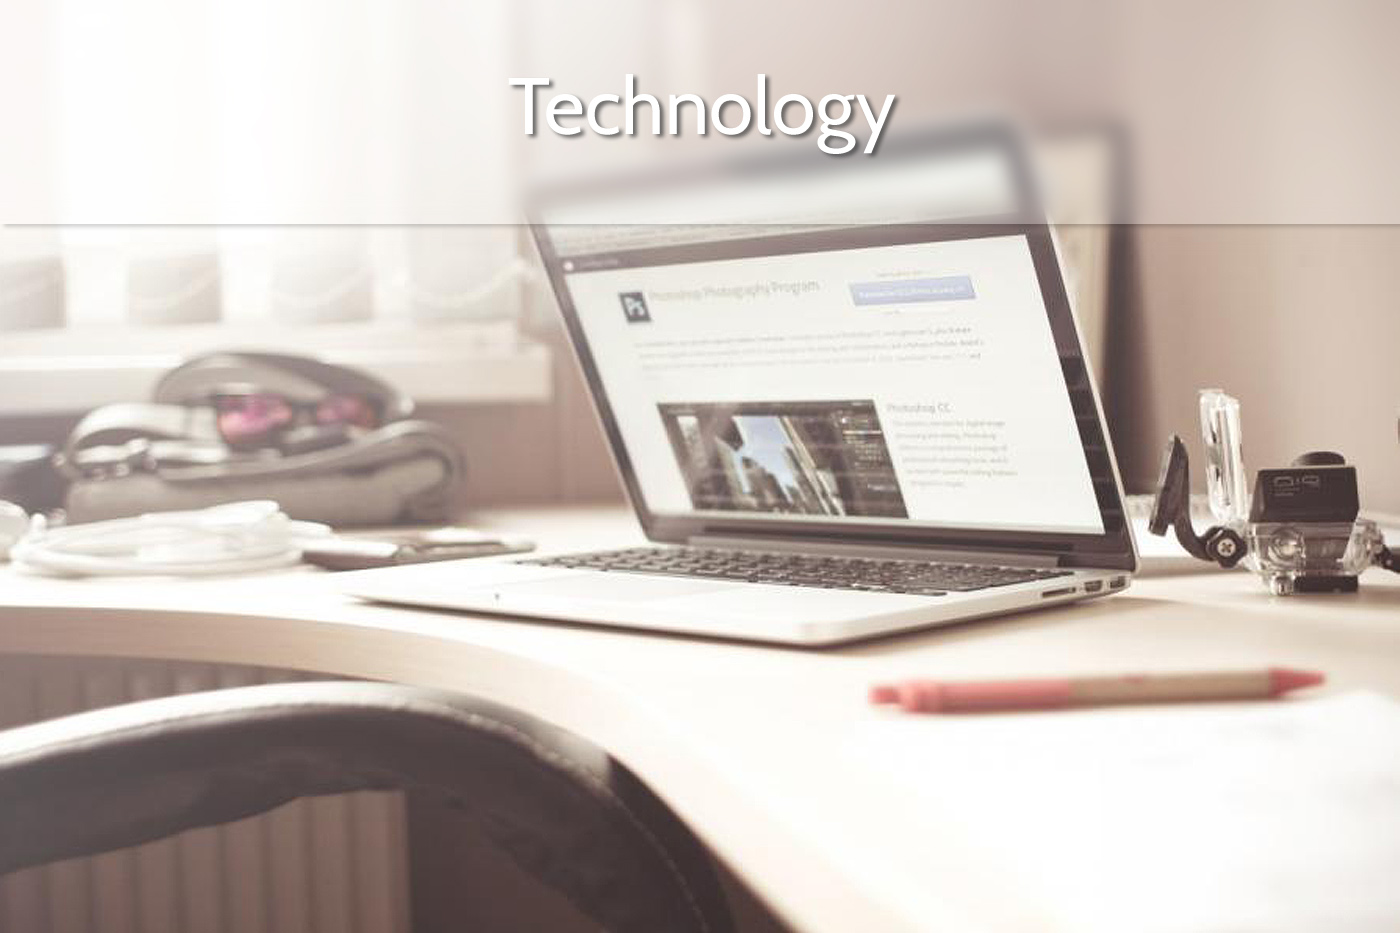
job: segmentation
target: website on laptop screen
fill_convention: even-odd
[[[933,526],[1101,534],[1104,528],[1028,241],[1022,233],[880,246],[651,263],[574,260],[570,256],[684,243],[696,231],[653,227],[640,230],[557,228],[564,281],[644,500],[653,513],[926,524]],[[710,229],[711,242],[729,234]]]

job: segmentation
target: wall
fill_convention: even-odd
[[[546,287],[529,290],[526,328],[532,339],[548,345],[554,353],[553,398],[547,403],[520,405],[425,407],[421,414],[446,426],[460,440],[468,460],[468,481],[461,498],[465,509],[504,503],[622,501],[623,491],[574,356],[565,337],[554,302]]]
[[[1400,447],[1397,443],[1400,391],[1400,227],[1255,227],[1142,227],[1129,240],[1111,339],[1112,350],[1107,403],[1126,483],[1145,490],[1155,481],[1159,456],[1169,433],[1180,433],[1190,444],[1194,463],[1201,463],[1195,390],[1215,385],[1241,399],[1246,463],[1250,469],[1283,465],[1307,449],[1336,449],[1359,467],[1363,506],[1400,513]]]

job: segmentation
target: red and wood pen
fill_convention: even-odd
[[[872,704],[898,705],[907,712],[947,713],[1061,709],[1097,705],[1239,700],[1276,698],[1295,690],[1324,683],[1323,674],[1277,667],[1242,671],[1147,674],[971,682],[944,682],[916,680],[874,686],[869,693]]]

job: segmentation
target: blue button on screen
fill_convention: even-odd
[[[877,282],[853,283],[849,286],[853,302],[858,306],[937,302],[975,299],[971,277],[964,275],[937,278],[896,280]]]

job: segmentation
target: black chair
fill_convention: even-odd
[[[376,683],[320,682],[257,686],[162,698],[74,715],[0,732],[0,874],[76,856],[100,853],[262,813],[294,799],[362,790],[399,789],[461,812],[529,874],[569,899],[591,922],[616,933],[731,933],[733,925],[709,855],[677,817],[624,766],[577,736],[493,703],[443,692]]]

